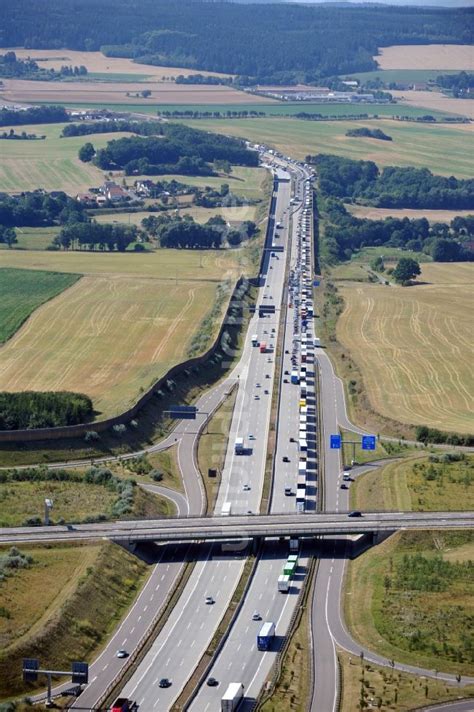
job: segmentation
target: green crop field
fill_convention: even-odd
[[[119,112],[129,112],[154,115],[158,112],[171,111],[178,111],[219,112],[224,114],[228,111],[248,111],[265,112],[268,117],[291,116],[304,111],[310,113],[317,113],[325,117],[359,116],[363,114],[388,117],[399,116],[414,118],[429,114],[441,120],[451,114],[441,111],[429,111],[425,109],[401,104],[362,104],[358,105],[305,102],[280,102],[274,101],[265,103],[256,101],[255,103],[242,103],[204,104],[200,103],[186,104],[131,104],[101,103],[100,107]],[[82,103],[62,102],[55,102],[55,104],[66,106],[72,109],[98,108],[99,104],[86,101]],[[227,119],[223,120],[227,124]]]
[[[63,190],[73,196],[103,182],[104,173],[91,164],[83,163],[78,159],[78,149],[88,140],[92,141],[96,148],[104,147],[108,141],[126,134],[100,134],[86,137],[82,136],[66,138],[59,138],[64,124],[22,126],[20,130],[46,136],[45,140],[2,141],[0,171],[0,191],[11,192],[42,188],[46,190]],[[2,127],[2,131],[8,131],[10,127]],[[19,127],[13,127],[17,132]]]
[[[287,118],[277,119],[258,119],[185,121],[186,124],[209,130],[247,138],[252,141],[271,145],[286,154],[303,160],[307,154],[330,153],[360,160],[372,160],[381,166],[390,165],[425,167],[438,174],[469,178],[474,172],[474,159],[471,152],[466,150],[467,142],[472,139],[473,126],[469,124],[452,126],[420,124],[387,120],[355,121],[313,122]],[[347,129],[359,127],[380,128],[394,139],[390,142],[358,137],[345,137]]]
[[[164,250],[148,254],[107,254],[76,252],[64,253],[12,250],[0,252],[0,265],[30,268],[25,275],[33,281],[43,268],[61,271],[57,266],[62,264],[65,272],[83,272],[83,278],[63,294],[42,307],[0,350],[0,390],[68,390],[84,392],[91,396],[98,414],[110,415],[120,412],[134,403],[140,393],[175,364],[186,358],[187,349],[206,315],[214,305],[218,286],[224,279],[233,284],[241,271],[245,269],[246,249],[220,252]],[[221,325],[217,318],[211,329],[215,334]],[[64,275],[72,283],[78,278],[74,275]]]
[[[76,274],[64,274],[48,271],[37,271],[2,268],[0,272],[0,344],[6,342],[28,318],[37,307],[56,296],[76,282],[80,276]]]
[[[345,619],[354,637],[367,647],[390,659],[423,667],[464,675],[474,675],[474,660],[472,654],[472,634],[467,623],[474,614],[474,581],[472,577],[472,564],[474,560],[474,533],[468,532],[426,532],[398,533],[349,563],[344,601]]]

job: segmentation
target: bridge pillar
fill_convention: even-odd
[[[395,533],[395,529],[390,531],[376,531],[372,533],[372,545],[376,546],[376,545],[380,544]]]
[[[260,548],[261,542],[261,537],[257,536],[253,538],[252,543],[252,553],[253,555],[257,555]]]

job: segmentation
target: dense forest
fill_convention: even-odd
[[[9,196],[5,194],[0,194],[0,226],[11,227],[39,227],[70,222],[82,222],[88,219],[82,205],[62,192],[57,192],[53,195],[39,191],[17,196]]]
[[[110,141],[106,148],[98,150],[93,160],[98,167],[105,170],[121,168],[128,174],[157,175],[171,173],[190,175],[213,175],[213,170],[209,164],[217,160],[225,160],[232,164],[251,166],[258,166],[258,152],[246,149],[245,141],[190,128],[177,124],[165,123],[158,128],[159,137],[127,137]]]
[[[102,50],[109,56],[130,57],[149,64],[187,67],[199,70],[210,70],[277,81],[280,74],[285,82],[296,72],[304,81],[317,81],[319,76],[331,76],[345,72],[368,71],[376,68],[373,58],[378,47],[397,44],[460,43],[471,44],[474,40],[473,12],[471,8],[446,9],[394,7],[308,6],[293,4],[244,5],[236,3],[151,0],[104,0],[99,4],[93,0],[18,0],[3,6],[0,42],[3,46],[24,46],[30,48],[68,48],[82,50]]]
[[[468,209],[474,209],[474,179],[465,180],[434,175],[427,169],[387,166],[381,172],[373,161],[358,161],[331,155],[321,154],[317,156],[307,156],[306,160],[317,165],[320,189],[323,195],[384,208]]]
[[[474,236],[474,216],[457,217],[449,224],[437,223],[431,226],[426,218],[410,220],[406,217],[402,219],[388,217],[382,220],[359,219],[350,214],[340,200],[333,198],[326,198],[319,201],[325,227],[323,233],[322,253],[327,264],[334,264],[340,261],[350,259],[354,253],[364,247],[373,246],[381,246],[394,247],[428,254],[436,261],[442,262],[459,261],[474,261],[474,252],[470,247]]]
[[[42,123],[60,123],[69,121],[69,116],[64,107],[56,106],[42,106],[38,107],[33,107],[20,111],[10,110],[4,108],[0,110],[0,126],[24,125]]]
[[[89,420],[93,414],[93,405],[91,399],[86,395],[64,391],[52,392],[40,392],[27,391],[19,393],[0,392],[0,430],[15,430],[54,427],[77,424]]]

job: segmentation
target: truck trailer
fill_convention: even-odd
[[[234,682],[229,684],[226,691],[221,699],[221,712],[234,712],[238,707],[243,698],[244,692],[244,685],[240,682]]]
[[[117,698],[110,708],[111,712],[131,712],[135,707],[134,703],[127,698],[120,697],[122,698]]]
[[[242,437],[237,437],[235,441],[234,448],[235,455],[236,454],[243,454],[244,452],[244,438]]]
[[[290,587],[290,580],[289,576],[283,574],[279,576],[278,581],[278,591],[281,592],[288,592]]]
[[[262,651],[266,651],[270,649],[273,640],[275,636],[275,622],[265,622],[259,632],[257,636],[257,646],[258,650]]]

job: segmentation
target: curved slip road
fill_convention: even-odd
[[[312,629],[314,656],[314,689],[311,709],[315,712],[336,712],[338,708],[339,685],[338,664],[336,654],[336,645],[357,656],[363,651],[365,660],[383,666],[391,667],[389,660],[365,648],[354,640],[345,627],[341,609],[341,599],[345,567],[345,553],[335,548],[332,556],[320,558],[315,584],[312,606]],[[340,451],[329,449],[329,434],[338,432],[338,427],[347,428],[363,433],[361,429],[354,428],[345,414],[345,400],[342,384],[335,374],[330,360],[323,350],[319,349],[317,353],[321,368],[321,389],[323,441],[325,464],[325,508],[333,511],[348,509],[349,501],[349,490],[340,490],[341,472]],[[456,676],[395,662],[395,669],[422,676],[440,679],[457,686]],[[354,470],[354,476],[370,468],[371,464]],[[465,678],[461,679],[461,686],[474,682],[474,678]]]

